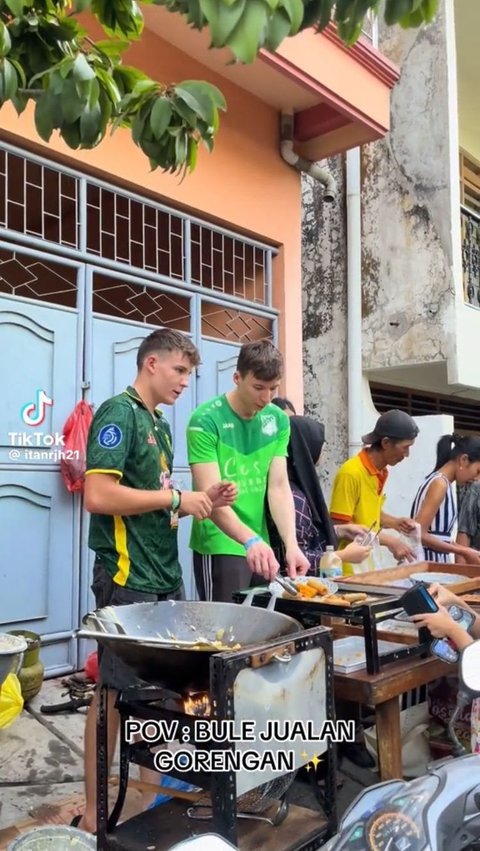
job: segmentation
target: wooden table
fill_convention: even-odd
[[[383,666],[380,674],[370,675],[364,670],[346,674],[336,673],[334,677],[335,689],[335,698],[359,704],[374,705],[376,714],[377,745],[380,779],[385,780],[402,778],[402,748],[400,724],[400,695],[452,672],[452,667],[437,658],[430,656],[426,658],[411,658]]]

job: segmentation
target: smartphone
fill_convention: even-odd
[[[457,663],[459,658],[459,653],[454,644],[447,638],[434,639],[431,645],[431,651],[439,658],[446,662],[453,664]],[[475,621],[475,615],[469,611],[456,605],[450,605],[447,609],[452,618],[457,622],[468,632]]]
[[[476,619],[475,615],[468,610],[460,607],[456,605],[451,605],[446,607],[447,609],[453,619],[468,632],[470,633],[470,630]]]
[[[438,638],[433,640],[430,646],[431,652],[443,661],[453,664],[457,663],[459,658],[459,652],[448,638]]]
[[[422,583],[417,583],[414,587],[405,592],[403,596],[400,598],[399,603],[408,615],[426,614],[438,611],[438,606],[434,599],[429,592],[426,586]]]

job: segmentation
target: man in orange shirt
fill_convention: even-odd
[[[360,453],[346,461],[338,471],[335,478],[331,500],[330,511],[332,518],[336,524],[353,523],[361,524],[376,531],[382,530],[379,534],[379,543],[388,548],[397,561],[405,560],[413,561],[413,551],[398,538],[383,530],[392,529],[408,535],[415,527],[414,521],[408,518],[391,516],[382,510],[385,499],[384,489],[388,476],[388,467],[396,465],[409,456],[410,447],[413,445],[419,430],[414,420],[405,412],[398,410],[392,410],[380,415],[372,432],[362,437],[363,448]],[[353,573],[350,565],[344,564],[344,573]]]

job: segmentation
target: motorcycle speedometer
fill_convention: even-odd
[[[365,830],[369,851],[421,851],[424,844],[422,838],[422,831],[415,823],[411,817],[400,811],[383,810],[376,813],[371,819]]]

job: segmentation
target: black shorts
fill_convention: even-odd
[[[177,591],[167,594],[157,594],[142,592],[126,588],[115,583],[109,575],[101,562],[96,560],[93,571],[92,591],[95,597],[96,609],[111,605],[115,606],[126,605],[139,602],[154,602],[168,600],[184,600],[185,596],[183,583]],[[121,691],[140,682],[131,668],[107,648],[98,644],[99,677],[100,683],[118,691]]]

